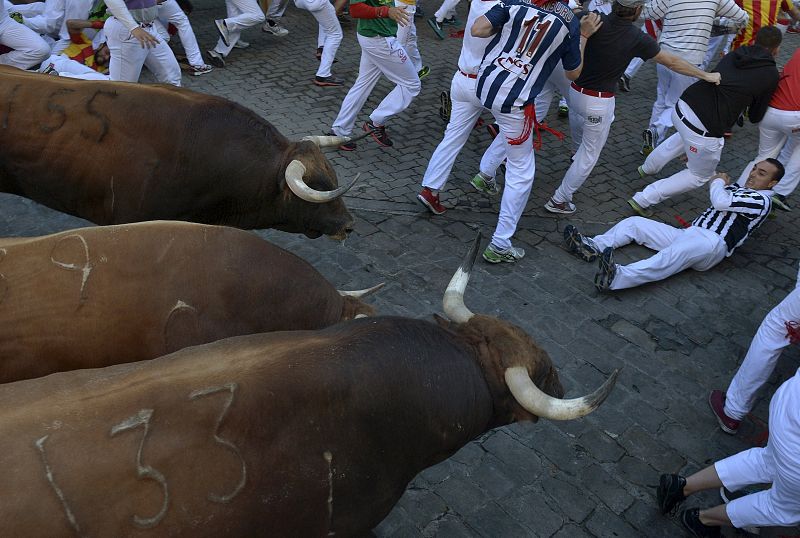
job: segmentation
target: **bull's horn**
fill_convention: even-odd
[[[465,257],[461,265],[453,276],[444,294],[443,303],[443,308],[445,313],[449,319],[457,323],[466,323],[474,314],[464,305],[464,294],[477,254],[481,239],[481,233],[479,232],[476,237],[470,250]]]
[[[309,141],[315,143],[319,148],[332,147],[336,147],[349,142],[354,142],[362,139],[372,134],[371,130],[354,137],[348,136],[342,136],[330,135],[320,136],[312,135],[303,137],[300,141]]]
[[[286,168],[285,176],[287,184],[292,192],[300,198],[306,201],[314,203],[325,203],[339,198],[355,184],[360,176],[360,173],[356,175],[352,182],[348,185],[341,186],[332,191],[318,191],[308,186],[303,179],[306,170],[304,165],[299,160],[292,160]]]
[[[383,287],[386,283],[381,283],[377,285],[367,289],[349,291],[343,290],[337,290],[340,295],[343,296],[354,297],[352,298],[360,299],[375,292]]]
[[[301,141],[309,141],[315,143],[319,148],[332,147],[336,147],[349,142],[352,138],[345,136],[341,136],[327,135],[325,136],[306,136],[301,139]]]
[[[369,317],[365,314],[357,314],[354,318],[355,319],[366,318]]]
[[[517,402],[527,411],[539,417],[555,420],[569,420],[579,418],[592,412],[605,400],[614,386],[620,369],[615,370],[602,386],[592,393],[583,397],[563,400],[547,395],[533,383],[524,367],[518,366],[506,369],[504,376],[508,387]]]

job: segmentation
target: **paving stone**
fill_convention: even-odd
[[[684,531],[678,527],[673,520],[666,516],[661,515],[655,503],[656,502],[647,503],[637,500],[624,514],[625,521],[637,529],[641,535],[650,538],[672,538],[676,536],[682,536]]]
[[[560,514],[552,510],[545,501],[542,494],[534,491],[530,491],[509,496],[498,502],[503,510],[516,521],[520,523],[537,536],[551,536],[563,526],[564,520]]]
[[[556,470],[554,473],[543,476],[541,482],[541,487],[545,495],[550,499],[549,504],[553,509],[557,509],[573,522],[580,523],[584,521],[595,508],[597,501],[589,495],[584,487],[572,483],[575,477],[570,477]]]
[[[616,334],[628,341],[647,351],[652,352],[656,350],[656,342],[652,340],[652,339],[648,333],[632,324],[626,320],[620,320],[611,325],[611,330]]]
[[[587,530],[596,536],[605,538],[620,537],[628,537],[637,536],[637,531],[632,527],[623,519],[617,517],[611,512],[605,509],[598,508],[591,516],[586,525]]]
[[[465,517],[465,521],[469,527],[475,531],[476,535],[488,538],[494,538],[498,536],[509,537],[518,537],[522,538],[531,536],[531,530],[518,523],[513,519],[496,503],[492,502],[475,510]],[[549,534],[541,535],[534,531],[533,536],[549,536]]]
[[[600,465],[594,464],[583,471],[581,476],[585,481],[587,488],[593,492],[607,506],[616,514],[622,513],[634,500],[617,481],[612,478]]]
[[[604,462],[614,462],[619,460],[624,453],[624,449],[617,444],[615,440],[606,433],[595,430],[591,430],[579,437],[579,442],[584,446],[597,461]]]

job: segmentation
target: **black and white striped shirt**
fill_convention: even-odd
[[[710,192],[712,206],[692,222],[692,226],[704,228],[720,235],[726,244],[728,256],[748,238],[750,234],[762,224],[771,211],[772,203],[769,191],[758,191],[733,184],[726,186],[722,179],[717,178],[711,181]]]
[[[748,19],[747,13],[732,0],[653,0],[645,6],[643,14],[645,18],[656,20],[663,19],[663,26],[658,43],[668,52],[678,55],[690,63],[697,65],[702,63],[706,53],[713,23],[716,17],[727,17],[732,27],[744,27]]]

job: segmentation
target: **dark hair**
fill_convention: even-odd
[[[612,12],[620,18],[627,18],[633,20],[634,17],[637,16],[637,7],[627,7],[616,1],[613,2],[612,8]]]
[[[780,30],[774,26],[767,26],[759,29],[755,38],[755,44],[762,46],[770,50],[773,50],[780,46],[782,39],[782,34]]]
[[[785,172],[785,167],[781,162],[774,158],[768,158],[764,160],[775,167],[776,167],[777,171],[773,178],[774,180],[779,181],[784,176]]]

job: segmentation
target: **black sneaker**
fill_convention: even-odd
[[[445,35],[441,23],[438,22],[434,16],[426,20],[438,39],[443,40],[445,39]]]
[[[222,54],[217,52],[217,51],[212,49],[212,50],[207,51],[208,57],[209,55],[209,60],[213,66],[220,68],[225,68],[225,58]]]
[[[586,262],[593,262],[601,255],[600,251],[591,239],[585,238],[580,234],[574,225],[570,224],[564,227],[563,236],[563,246],[567,251]]]
[[[715,526],[707,526],[700,521],[698,508],[682,511],[680,518],[683,525],[693,536],[700,537],[707,537],[716,538],[721,537],[720,528]]]
[[[372,137],[380,146],[385,147],[389,147],[393,146],[393,142],[387,135],[385,126],[376,126],[370,121],[366,121],[363,126],[364,131],[370,132]]]
[[[442,120],[449,123],[452,107],[452,103],[449,91],[444,90],[440,94],[440,102],[439,115]]]
[[[785,196],[780,194],[774,193],[772,196],[772,201],[774,206],[778,209],[785,211],[791,211],[791,207],[785,203]]]
[[[340,145],[338,149],[345,151],[352,151],[356,150],[357,146],[356,143],[351,141]],[[327,136],[338,136],[335,132],[331,131],[327,132]]]
[[[331,76],[325,77],[315,76],[314,83],[315,85],[323,87],[342,86],[344,82],[343,78],[333,75],[329,75]]]
[[[662,514],[666,514],[670,512],[684,500],[683,488],[687,485],[684,477],[674,474],[661,474],[660,481],[657,490],[657,500],[659,508]]]
[[[595,286],[600,291],[608,291],[613,281],[616,274],[617,266],[613,260],[613,247],[607,247],[602,253],[599,259],[599,270],[594,279]]]
[[[646,157],[654,150],[655,146],[655,134],[652,130],[648,128],[643,131],[642,136],[643,141],[642,145],[642,149],[640,150],[640,154]]]

